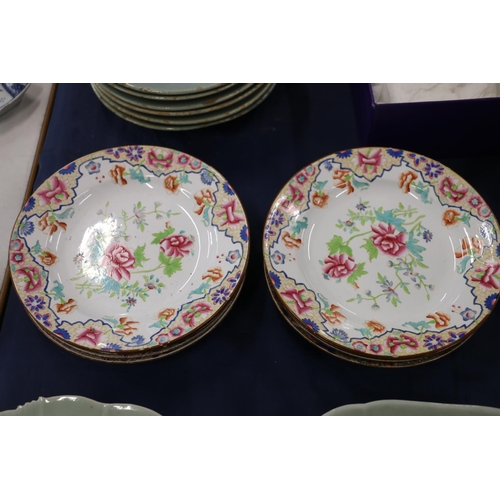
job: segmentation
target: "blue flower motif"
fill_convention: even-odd
[[[137,335],[131,338],[131,342],[136,344],[139,345],[144,342],[144,337],[141,335]]]
[[[122,348],[120,345],[112,343],[108,343],[101,347],[101,350],[108,351],[118,351],[122,349]]]
[[[465,336],[465,332],[456,333],[452,332],[449,332],[449,337],[447,341],[448,343],[452,343],[456,341]]]
[[[122,147],[115,149],[108,149],[105,151],[107,154],[111,154],[117,159],[118,159],[122,151],[123,153],[124,149],[125,148],[120,148]]]
[[[477,314],[477,311],[473,310],[468,307],[466,307],[466,309],[460,313],[464,321],[470,321],[476,318]]]
[[[432,239],[433,235],[428,229],[424,230],[423,235],[422,235],[425,242],[430,242]]]
[[[70,335],[68,331],[62,328],[56,328],[54,331],[55,334],[60,336],[65,339],[68,340],[70,339]]]
[[[307,319],[303,319],[303,323],[305,324],[315,332],[317,332],[319,329],[318,325],[314,322],[312,320],[305,318]]]
[[[347,342],[348,340],[348,335],[342,330],[337,328],[333,328],[331,332],[327,332],[329,336],[330,336],[336,340],[340,340],[342,342]]]
[[[223,186],[224,191],[229,195],[233,195],[235,194],[230,185],[226,182]]]
[[[100,171],[101,164],[93,161],[90,161],[85,167],[89,173],[91,175],[99,173]]]
[[[201,172],[200,177],[202,182],[207,185],[211,185],[212,181],[212,177],[210,173],[207,169],[203,169]]]
[[[361,202],[356,205],[356,209],[359,211],[365,211],[368,207],[362,203]]]
[[[31,211],[34,207],[35,203],[35,199],[32,197],[30,197],[30,198],[26,204],[25,205],[23,209],[26,213],[27,212]]]
[[[331,171],[333,168],[334,159],[328,159],[323,161],[319,164],[319,168],[324,168],[328,171]]]
[[[276,210],[271,216],[270,220],[270,224],[275,226],[277,227],[283,224],[285,220],[285,216],[284,215],[280,210]]]
[[[391,148],[387,149],[387,153],[391,156],[395,158],[399,158],[403,156],[403,150],[397,149],[389,149]]]
[[[68,175],[74,172],[76,168],[76,164],[75,162],[71,162],[73,163],[67,165],[58,171],[62,175]]]
[[[49,327],[51,326],[51,324],[49,320],[49,313],[42,315],[41,313],[37,313],[36,312],[35,317],[38,321],[42,322],[44,326]]]
[[[267,226],[266,224],[264,237],[267,241],[271,236],[275,236],[276,234],[277,233],[273,230],[271,225],[269,223]]]
[[[488,296],[485,301],[485,305],[487,309],[492,310],[498,296],[498,294],[493,294],[489,296]]]
[[[29,296],[26,298],[24,302],[27,308],[29,308],[31,312],[37,312],[41,310],[45,307],[45,300],[37,295],[33,296]]]
[[[240,233],[240,237],[244,240],[242,241],[248,242],[248,229],[247,225],[244,225],[241,230]]]
[[[137,161],[142,158],[142,154],[144,153],[144,148],[139,146],[132,146],[125,149],[126,154],[127,158]]]
[[[233,264],[238,260],[241,258],[241,254],[239,250],[235,250],[230,252],[226,258],[226,261],[232,264]]]
[[[426,335],[424,339],[424,344],[428,349],[429,350],[435,350],[439,347],[443,347],[445,343],[440,335],[433,334],[431,335]]]
[[[444,168],[438,163],[429,162],[428,164],[427,162],[425,168],[424,166],[425,175],[432,179],[432,178],[436,178],[444,172]]]
[[[238,272],[235,277],[232,277],[228,280],[231,286],[231,289],[233,289],[236,285],[240,279],[241,276],[241,272]]]
[[[414,153],[410,153],[408,156],[413,159],[414,165],[417,166],[418,166],[420,162],[425,162],[426,160],[426,158],[422,156],[419,156]]]
[[[269,272],[269,276],[275,287],[279,289],[281,285],[281,281],[279,276],[276,274],[272,272]]]
[[[352,150],[350,149],[342,151],[338,153],[337,152],[337,157],[342,159],[349,158],[352,154]]]
[[[23,236],[27,236],[33,233],[34,229],[34,223],[30,221],[25,220],[20,223],[18,231],[19,235]]]
[[[212,293],[211,298],[212,296],[212,301],[216,304],[220,304],[226,301],[230,293],[229,289],[225,287],[221,287],[221,288]]]
[[[271,258],[275,264],[283,264],[285,261],[285,255],[277,250],[276,250],[272,256],[271,257]]]

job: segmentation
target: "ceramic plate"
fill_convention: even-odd
[[[217,89],[224,85],[220,83],[124,83],[123,86],[144,94],[163,95],[174,95],[195,94],[205,92],[205,91]]]
[[[19,104],[26,91],[30,85],[29,83],[0,83],[0,116]]]
[[[159,130],[164,130],[177,131],[197,129],[227,122],[235,119],[249,112],[257,106],[267,98],[274,88],[275,84],[269,84],[265,91],[256,98],[239,106],[237,111],[233,114],[221,113],[223,115],[212,120],[205,119],[202,123],[196,123],[188,125],[166,125],[158,123],[153,123],[142,118],[138,118],[127,113],[117,109],[109,99],[102,95],[98,89],[94,88],[96,95],[105,107],[118,116],[134,124],[147,128]],[[194,120],[198,122],[200,120]]]
[[[190,116],[157,116],[131,110],[124,107],[109,99],[99,88],[92,84],[93,89],[99,99],[110,107],[119,112],[132,118],[154,124],[170,126],[187,126],[200,125],[225,118],[229,118],[233,115],[250,106],[257,100],[267,93],[271,87],[270,83],[259,88],[253,88],[246,92],[246,97],[243,101],[239,101],[227,107],[219,108],[204,114],[197,114]]]
[[[80,396],[56,396],[47,398],[41,397],[37,400],[21,405],[17,409],[0,412],[0,416],[160,416],[159,414],[149,409],[140,406],[128,404],[105,404]]]
[[[213,89],[202,92],[191,94],[164,95],[156,94],[149,94],[134,90],[124,85],[124,84],[109,83],[106,85],[109,85],[120,91],[136,97],[143,99],[151,100],[153,102],[161,102],[163,103],[179,101],[190,101],[194,99],[204,98],[215,95],[239,84],[233,83],[225,84]]]
[[[10,245],[11,272],[15,287],[26,309],[39,328],[75,348],[108,353],[136,353],[173,343],[184,343],[183,337],[194,335],[217,316],[234,295],[246,268],[248,253],[248,227],[242,205],[228,182],[216,171],[199,160],[181,152],[153,146],[127,146],[97,152],[68,164],[43,183],[28,201],[16,221]]]
[[[107,97],[114,97],[118,102],[131,109],[137,111],[156,114],[156,113],[171,112],[190,111],[200,109],[204,109],[224,102],[237,96],[256,85],[257,84],[240,84],[225,88],[214,94],[203,97],[180,101],[155,101],[131,94],[123,91],[124,89],[117,86],[114,87],[110,84],[95,84],[101,91],[105,91],[110,95]]]
[[[448,168],[422,155],[396,149],[366,148],[343,151],[317,161],[302,170],[287,183],[273,204],[267,219],[264,236],[265,267],[275,292],[293,317],[304,325],[314,337],[349,353],[373,359],[408,359],[448,352],[452,344],[467,339],[489,315],[496,301],[500,284],[500,251],[498,243],[498,223],[483,199],[467,182]]]
[[[353,351],[351,352],[341,349],[317,335],[308,327],[303,322],[298,320],[284,304],[284,302],[276,292],[270,279],[267,279],[271,295],[278,309],[289,324],[309,342],[324,351],[346,361],[352,362],[361,365],[376,368],[403,368],[415,366],[423,364],[439,359],[460,347],[467,338],[461,339],[451,344],[449,348],[445,351],[430,351],[428,355],[419,356],[407,359],[401,359],[389,357],[367,358]]]
[[[399,400],[381,400],[363,404],[358,404],[346,405],[332,410],[325,414],[325,416],[496,416],[500,415],[500,409],[490,407],[470,405],[447,404],[411,401]]]

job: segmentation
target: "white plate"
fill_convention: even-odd
[[[4,114],[16,106],[21,102],[22,98],[30,85],[29,83],[0,83],[0,116]]]
[[[17,409],[0,412],[0,416],[160,416],[160,414],[141,406],[121,403],[107,404],[98,402],[91,399],[80,396],[55,396],[47,398],[41,397],[37,400],[21,405]]]
[[[447,404],[399,400],[381,400],[363,404],[358,404],[346,405],[332,410],[325,414],[325,416],[496,416],[500,415],[500,409],[491,407],[468,405]]]
[[[310,329],[312,335],[354,354],[379,359],[411,359],[449,350],[452,344],[471,335],[488,316],[496,301],[500,285],[500,249],[498,243],[498,223],[483,199],[466,181],[446,167],[431,159],[402,150],[375,148],[365,148],[336,153],[313,163],[299,172],[287,183],[274,202],[267,220],[264,238],[265,265],[276,292],[292,315]]]
[[[248,227],[241,203],[228,182],[216,171],[199,160],[181,152],[153,146],[125,146],[91,154],[63,167],[38,188],[20,213],[12,235],[10,259],[14,285],[26,309],[39,328],[76,347],[112,353],[136,353],[183,341],[184,336],[193,335],[216,317],[235,293],[246,269],[248,250]]]

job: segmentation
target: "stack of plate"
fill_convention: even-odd
[[[66,165],[43,183],[30,198],[16,221],[10,243],[10,269],[15,288],[30,317],[44,334],[66,350],[87,358],[109,362],[129,363],[149,360],[169,355],[188,346],[211,331],[227,314],[240,292],[248,261],[248,224],[241,202],[226,179],[214,169],[190,155],[169,149],[149,146],[125,146],[97,152]]]
[[[500,286],[500,265],[499,226],[489,207],[472,186],[450,169],[436,161],[418,154],[396,149],[364,148],[338,152],[313,163],[296,174],[284,187],[275,200],[267,217],[263,245],[267,282],[277,307],[291,325],[308,340],[323,350],[347,360],[371,366],[390,367],[412,366],[438,359],[463,344],[489,315],[496,302]]]
[[[270,94],[275,84],[209,84],[205,83],[183,84],[156,84],[152,83],[124,84],[101,84],[93,83],[92,87],[95,93],[100,100],[108,109],[122,118],[135,124],[149,128],[161,130],[188,130],[210,126],[232,120],[248,112],[259,104]]]

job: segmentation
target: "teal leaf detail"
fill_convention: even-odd
[[[165,238],[174,233],[175,229],[171,226],[159,233],[153,233],[153,235],[154,239],[152,240],[151,244],[157,244]]]
[[[429,191],[428,186],[425,185],[420,181],[416,187],[415,190],[416,194],[419,195],[422,202],[428,204],[433,203],[431,202],[433,201],[428,199]]]
[[[347,278],[347,282],[350,284],[354,284],[360,277],[366,274],[369,274],[364,269],[365,262],[358,264],[356,268],[352,274]]]
[[[369,183],[356,180],[356,179],[353,175],[352,180],[352,182],[355,187],[359,189],[364,190],[368,189],[369,185]]]
[[[393,210],[388,210],[382,213],[381,211],[375,209],[375,215],[378,221],[393,225],[397,230],[402,232],[406,232],[406,231],[403,225],[404,219],[398,217],[394,215]]]
[[[188,299],[190,299],[192,295],[205,295],[210,287],[211,286],[207,283],[203,283],[196,289],[191,291],[188,295]]]
[[[74,214],[74,209],[72,208],[68,208],[68,209],[64,211],[64,212],[57,215],[58,220],[59,219],[63,219],[72,218]]]
[[[54,280],[55,285],[50,291],[53,296],[54,296],[56,300],[59,300],[64,299],[65,296],[63,292],[64,287],[58,280]]]
[[[327,183],[329,181],[324,181],[322,182],[315,182],[312,187],[318,191],[322,191]]]
[[[378,257],[378,248],[373,244],[373,240],[371,238],[367,238],[364,240],[365,244],[360,246],[362,247],[360,248],[364,248],[367,250],[369,257],[370,262],[374,259]]]
[[[102,288],[100,292],[101,293],[113,293],[113,292],[117,295],[119,295],[121,290],[120,283],[113,279],[109,277],[105,277],[102,282],[103,284]]]
[[[31,253],[38,254],[39,254],[43,251],[42,250],[41,246],[38,240],[37,241],[33,247],[31,249]]]
[[[429,328],[429,324],[428,323],[424,321],[419,321],[421,322],[406,322],[401,326],[411,326],[413,329],[421,331],[426,330]]]
[[[203,212],[203,223],[206,227],[210,226],[210,215],[209,217],[210,210],[210,206],[206,206]]]
[[[468,254],[461,262],[458,267],[457,270],[458,274],[463,274],[471,258],[470,254],[469,256]]]
[[[329,309],[329,303],[326,298],[322,294],[318,293],[317,294],[318,297],[324,305],[326,309]]]
[[[355,329],[355,330],[360,332],[363,336],[367,338],[371,338],[372,335],[370,330],[367,328],[363,328],[359,329]]]
[[[297,220],[292,223],[290,227],[293,233],[298,234],[303,230],[305,230],[308,226],[308,218],[304,217],[302,221]]]
[[[329,251],[329,255],[333,255],[337,253],[337,252],[344,253],[352,257],[353,253],[351,248],[343,240],[341,236],[336,235],[327,244]]]
[[[142,169],[138,168],[137,170],[130,168],[129,170],[130,176],[132,180],[138,180],[141,184],[145,184],[149,182],[150,182],[151,179],[149,177],[145,178]]]
[[[112,317],[105,316],[104,315],[103,320],[110,323],[114,326],[117,326],[119,323],[119,321]]]
[[[183,184],[191,184],[191,180],[190,182],[187,175],[185,172],[182,172],[179,177],[180,182]]]
[[[416,257],[417,261],[421,261],[424,259],[423,258],[421,254],[424,250],[425,252],[425,247],[418,245],[418,240],[414,237],[413,232],[409,232],[409,240],[406,244],[407,249]]]

